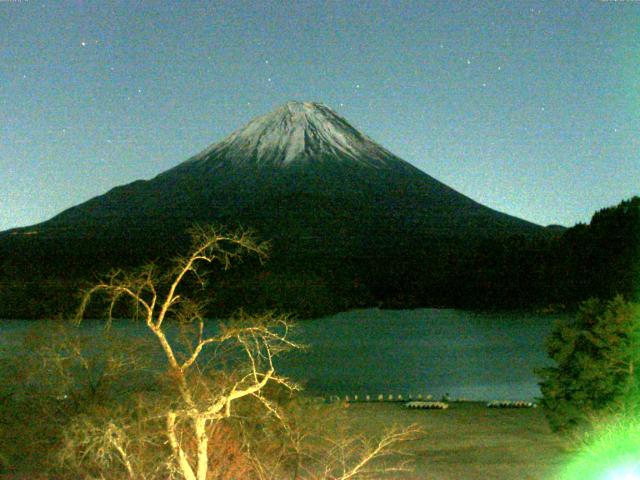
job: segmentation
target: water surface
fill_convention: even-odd
[[[322,395],[393,395],[432,395],[437,399],[448,393],[451,397],[477,400],[512,399],[532,400],[541,394],[532,369],[550,364],[544,348],[544,340],[551,331],[556,316],[528,314],[499,314],[437,309],[393,310],[366,309],[347,312],[315,320],[300,322],[296,334],[297,340],[309,346],[308,350],[290,353],[276,363],[279,371],[304,385],[307,391]],[[12,346],[34,321],[4,320],[0,322],[0,346],[11,347],[4,352],[17,351]],[[147,335],[143,324],[124,321],[114,323],[114,328],[121,329],[133,336]],[[86,322],[83,327],[89,331],[100,328],[100,322]]]
[[[385,310],[369,309],[348,312],[300,324],[300,338],[310,346],[309,350],[291,355],[281,365],[281,371],[294,378],[305,380],[307,390],[324,394],[359,395],[399,394],[406,395],[431,394],[438,399],[447,393],[451,396],[479,400],[502,399],[519,399],[532,400],[541,393],[532,369],[550,364],[544,348],[544,340],[551,331],[556,316],[525,314],[487,314],[453,310],[426,309],[408,310]]]

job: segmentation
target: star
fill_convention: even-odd
[[[355,87],[356,89],[360,89],[360,84],[356,84]]]
[[[272,82],[272,79],[270,78],[267,79],[268,82]]]
[[[487,83],[482,83],[482,87],[486,87],[487,85]]]
[[[471,63],[471,59],[467,59],[466,62],[467,65],[470,65]]]
[[[81,46],[85,47],[87,44],[85,41],[82,41],[81,44]]]

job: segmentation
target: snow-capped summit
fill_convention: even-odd
[[[398,249],[398,243],[419,245],[427,238],[459,238],[484,237],[534,231],[540,227],[483,206],[394,155],[358,131],[328,107],[318,103],[288,102],[272,112],[251,121],[244,127],[198,154],[149,180],[141,180],[121,186],[63,212],[37,227],[41,232],[68,232],[89,237],[124,238],[128,249],[134,235],[144,238],[156,235],[148,232],[164,232],[159,236],[166,239],[174,237],[194,223],[249,226],[292,252],[299,252],[301,258],[313,251],[340,252],[344,255],[367,258]]]
[[[364,165],[377,168],[385,166],[394,156],[388,151],[358,131],[326,105],[318,103],[290,101],[270,113],[256,118],[218,143],[213,145],[191,158],[188,162],[207,162],[213,159],[230,161],[237,164],[253,163],[262,166],[287,166],[294,163],[311,161],[318,162],[325,161],[329,158],[355,162]]]

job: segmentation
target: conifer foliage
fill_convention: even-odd
[[[621,295],[609,301],[591,299],[582,303],[574,319],[558,322],[547,342],[547,352],[557,365],[538,370],[542,395],[541,404],[544,408],[551,427],[556,431],[568,432],[577,427],[588,426],[590,420],[607,411],[616,412],[632,399],[637,399],[639,394],[640,328],[640,305],[626,301]]]

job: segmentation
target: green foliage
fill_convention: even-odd
[[[557,365],[541,369],[537,372],[542,379],[541,386],[542,397],[541,402],[553,430],[566,432],[589,424],[594,417],[609,409],[616,409],[628,399],[637,397],[639,386],[640,336],[640,306],[626,301],[619,295],[607,302],[596,299],[591,299],[582,303],[575,319],[558,322],[547,342],[547,352]]]

